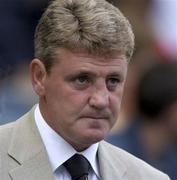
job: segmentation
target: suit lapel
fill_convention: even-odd
[[[47,180],[54,180],[54,179],[51,167],[48,159],[47,154],[36,126],[34,119],[34,107],[32,110],[17,121],[14,129],[9,149],[8,153],[11,158],[15,160],[18,164],[17,166],[12,169],[11,169],[9,173],[13,180],[25,180],[23,179],[30,180],[42,180],[40,179]]]
[[[100,141],[98,152],[98,157],[100,168],[101,179],[104,180],[111,180],[115,179],[118,180],[122,180],[122,178],[125,173],[127,168],[126,167],[122,160],[117,156],[115,158],[115,155],[112,148],[109,147],[106,142],[102,141],[101,143]]]
[[[54,180],[54,178],[52,174],[51,168],[50,166],[45,159],[44,153],[41,152],[33,158],[22,164],[23,165],[14,169],[9,172],[10,175],[13,180]]]

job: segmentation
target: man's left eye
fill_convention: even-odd
[[[109,78],[107,81],[107,86],[108,90],[114,90],[120,82],[120,79],[116,78]]]

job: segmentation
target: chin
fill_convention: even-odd
[[[79,147],[78,145],[76,146],[72,146],[78,151],[82,151],[86,149],[92,145],[99,142],[103,140],[107,134],[106,134],[102,132],[96,131],[91,131],[93,132],[89,131],[90,132],[86,131],[88,132],[85,131],[83,135],[83,133],[81,134],[80,135],[77,140],[78,143],[79,141]]]
[[[97,130],[93,130],[95,131],[92,131],[89,133],[85,135],[85,140],[89,142],[91,143],[89,144],[93,144],[98,142],[104,139],[105,137],[108,133],[102,132],[101,130],[101,132]]]

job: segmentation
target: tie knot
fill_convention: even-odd
[[[76,154],[69,159],[63,164],[67,170],[70,174],[72,178],[72,180],[76,180],[84,176],[88,176],[89,167],[90,165],[88,161],[84,156],[79,154]]]

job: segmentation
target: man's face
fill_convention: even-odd
[[[63,49],[60,53],[60,57],[57,62],[54,63],[49,74],[46,73],[43,81],[44,89],[44,93],[40,95],[40,108],[43,116],[46,121],[52,128],[75,148],[79,151],[81,151],[93,144],[105,138],[117,119],[120,107],[125,79],[127,71],[127,60],[120,56],[109,58],[95,56],[84,53],[73,53],[70,51]]]

